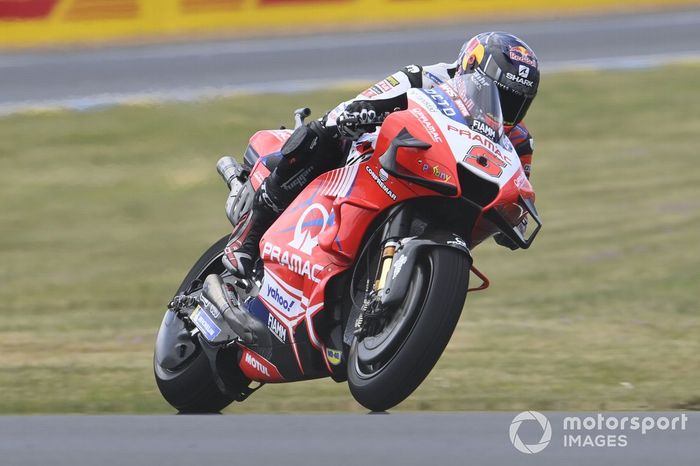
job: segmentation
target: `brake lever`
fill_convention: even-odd
[[[306,117],[310,116],[311,112],[310,108],[305,107],[304,108],[300,108],[295,110],[294,112],[294,116],[295,124],[294,129],[296,129],[304,125],[304,121]]]

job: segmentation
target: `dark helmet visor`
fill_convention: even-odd
[[[533,100],[533,97],[527,97],[503,86],[502,84],[498,83],[499,94],[503,117],[504,124],[508,126],[514,126],[519,123],[525,116]]]

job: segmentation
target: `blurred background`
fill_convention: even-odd
[[[154,340],[165,306],[191,265],[209,245],[231,229],[223,212],[227,192],[214,167],[223,154],[240,156],[254,131],[291,124],[293,109],[308,105],[316,117],[405,65],[455,61],[463,41],[482,31],[505,30],[522,37],[537,53],[544,73],[538,96],[526,119],[536,141],[532,180],[545,226],[531,250],[512,252],[488,243],[474,251],[476,265],[493,280],[490,290],[470,295],[454,337],[430,377],[398,410],[645,410],[700,409],[700,244],[700,175],[696,143],[700,119],[700,1],[692,0],[467,1],[463,0],[0,0],[0,318],[0,413],[101,413],[172,412],[155,387],[151,363]],[[320,381],[268,386],[227,412],[361,411],[344,384]]]

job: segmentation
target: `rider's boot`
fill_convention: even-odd
[[[277,179],[273,175],[264,180],[256,194],[251,209],[250,227],[240,247],[224,256],[224,264],[235,277],[242,278],[251,278],[254,265],[260,256],[259,243],[263,235],[284,209],[287,203],[281,201],[279,195],[275,196],[275,192],[279,191]]]
[[[282,158],[270,176],[266,178],[257,192],[253,203],[249,230],[240,247],[232,251],[228,251],[223,260],[227,268],[238,278],[250,278],[255,264],[260,255],[259,243],[263,235],[281,213],[293,200],[316,176],[337,166],[342,158],[338,132],[335,127],[327,128],[320,121],[316,120],[308,124],[297,128],[281,149]]]

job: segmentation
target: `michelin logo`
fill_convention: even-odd
[[[212,341],[220,334],[221,330],[210,318],[202,309],[198,307],[191,315],[191,320],[195,325],[209,341]]]

